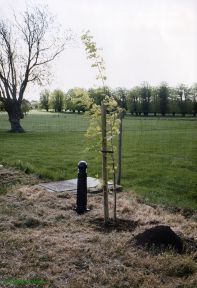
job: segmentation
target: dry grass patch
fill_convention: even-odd
[[[35,186],[22,186],[5,195],[1,195],[0,204],[0,253],[1,257],[0,268],[0,277],[1,287],[8,287],[8,279],[39,280],[45,281],[38,286],[26,283],[24,287],[67,287],[71,288],[94,287],[102,287],[179,288],[192,288],[197,287],[196,267],[197,255],[195,251],[195,244],[197,232],[197,221],[193,218],[186,218],[179,213],[173,214],[159,207],[151,207],[138,201],[134,194],[124,193],[118,193],[118,224],[115,228],[112,223],[106,230],[102,221],[103,213],[103,199],[101,194],[88,195],[88,205],[92,211],[80,216],[74,211],[76,201],[76,195],[69,193],[55,193],[47,192]],[[181,255],[168,251],[157,255],[136,246],[133,240],[136,235],[157,224],[168,225],[179,235],[190,243],[190,251]],[[112,195],[110,195],[110,207],[113,203]],[[20,287],[16,285],[11,287]]]

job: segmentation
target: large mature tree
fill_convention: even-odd
[[[31,104],[32,109],[37,110],[39,109],[39,105],[40,106],[38,101],[34,100],[33,101],[32,99]]]
[[[151,113],[153,113],[155,117],[157,115],[159,108],[159,99],[158,95],[159,91],[158,87],[153,87],[152,85],[151,90],[151,100],[150,107]]]
[[[21,107],[22,102],[27,85],[31,82],[36,82],[41,83],[44,78],[46,77],[48,69],[48,64],[64,49],[64,45],[57,36],[57,34],[53,36],[54,32],[53,19],[49,15],[45,7],[41,8],[36,7],[26,11],[21,15],[20,19],[15,16],[14,22],[4,21],[0,19],[0,88],[0,99],[4,104],[5,109],[8,114],[12,132],[25,132],[20,123],[20,121],[23,117],[23,113]]]
[[[92,88],[88,90],[88,91],[90,98],[92,98],[95,104],[100,105],[101,105],[101,103],[105,97],[107,94],[107,96],[111,96],[111,92],[109,87],[105,86],[105,87]]]
[[[127,108],[127,98],[128,92],[126,88],[123,88],[119,87],[115,89],[115,91],[114,89],[112,93],[114,97],[114,98],[117,102],[119,106],[120,107],[124,109],[126,112]]]
[[[28,111],[29,112],[32,108],[31,104],[27,99],[23,99],[22,101],[21,108],[22,112],[26,115]]]
[[[86,111],[90,101],[89,97],[90,97],[88,93],[85,89],[76,87],[76,88],[71,89],[66,93],[65,102],[67,110],[70,110],[74,112],[77,110],[78,114],[80,114],[80,112],[84,112]]]
[[[55,89],[57,90],[54,90],[50,97],[50,104],[51,108],[52,108],[56,111],[54,112],[59,112],[59,113],[63,111],[64,105],[65,95],[63,91],[59,89]]]
[[[169,87],[169,102],[168,100],[169,106],[169,111],[172,115],[172,116],[176,117],[174,116],[180,112],[180,111],[178,103],[178,99],[177,90],[175,88],[171,87],[170,89]]]
[[[197,114],[197,83],[194,83],[194,84],[191,89],[191,94],[193,106],[192,109],[193,116],[196,116]]]
[[[176,89],[178,97],[178,103],[180,111],[180,112],[182,115],[184,117],[188,111],[187,112],[188,108],[187,106],[189,97],[190,90],[185,84],[181,83],[181,85],[180,83]]]
[[[141,90],[141,99],[142,107],[142,111],[144,114],[144,116],[148,116],[148,114],[150,111],[150,105],[151,93],[151,89],[148,83],[146,82],[145,81],[142,85]]]
[[[165,116],[168,111],[169,90],[168,86],[166,82],[162,82],[159,88],[159,99],[160,113],[163,115],[161,116]]]
[[[128,109],[129,111],[132,115],[135,114],[136,116],[141,115],[141,100],[140,95],[141,87],[137,86],[132,89],[128,91],[127,104]]]

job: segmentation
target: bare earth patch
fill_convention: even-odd
[[[197,287],[197,253],[196,249],[197,233],[196,215],[186,219],[181,213],[172,213],[156,206],[152,207],[143,203],[132,193],[118,193],[118,224],[114,227],[113,222],[106,228],[103,224],[103,199],[101,194],[88,194],[88,205],[91,210],[87,213],[79,216],[75,211],[76,196],[72,193],[51,193],[32,185],[23,185],[10,190],[7,194],[0,196],[0,287],[67,287],[71,288],[96,287],[134,287],[146,288],[150,287],[161,288],[193,288]],[[154,253],[136,245],[134,239],[138,234],[156,225],[167,225],[182,238],[187,248],[182,255],[169,250],[162,253]],[[113,207],[113,198],[110,194],[110,206]],[[15,280],[25,280],[22,285]]]

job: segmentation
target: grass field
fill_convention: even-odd
[[[147,201],[176,207],[197,209],[197,120],[192,118],[135,118],[127,116],[124,120],[123,145],[123,167],[122,184],[127,191],[131,190],[135,191],[144,197]],[[16,166],[24,170],[28,173],[34,172],[43,177],[47,177],[55,180],[60,179],[67,179],[76,177],[77,173],[77,163],[81,160],[86,160],[89,166],[88,175],[93,176],[100,173],[100,163],[93,152],[87,152],[86,148],[91,145],[91,140],[84,136],[88,124],[83,115],[47,113],[30,112],[22,122],[23,126],[28,132],[24,134],[13,134],[7,133],[9,126],[6,114],[0,113],[0,162],[12,166]]]

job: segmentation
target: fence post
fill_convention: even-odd
[[[87,211],[88,211],[87,206],[87,175],[86,171],[87,167],[87,163],[84,161],[80,161],[78,164],[78,171],[77,188],[77,204],[76,211],[78,214],[82,214]]]
[[[116,183],[119,185],[121,184],[122,168],[122,128],[123,116],[123,112],[124,111],[120,112],[120,125],[119,129],[118,142],[118,164],[117,179]]]
[[[104,221],[106,225],[109,220],[109,216],[108,197],[108,184],[107,165],[107,138],[106,117],[106,107],[103,101],[101,103],[101,113],[102,131],[102,174],[103,186],[104,204]]]

